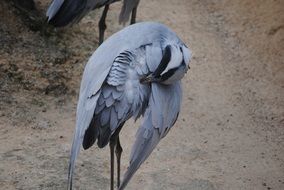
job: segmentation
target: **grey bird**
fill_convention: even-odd
[[[189,48],[180,40],[176,34],[163,24],[152,22],[144,22],[131,25],[116,33],[110,37],[93,53],[86,66],[82,78],[78,103],[77,107],[76,128],[71,151],[68,180],[68,189],[72,189],[72,176],[81,144],[85,150],[92,146],[97,141],[98,148],[102,148],[109,144],[111,157],[111,182],[110,189],[114,189],[114,152],[115,150],[117,161],[117,186],[119,190],[124,189],[131,178],[140,166],[147,158],[159,142],[168,132],[176,121],[180,110],[182,92],[181,85],[181,80],[188,69],[191,56]],[[119,138],[119,133],[125,122],[132,117],[136,119],[143,115],[143,121],[137,132],[130,159],[130,164],[124,176],[122,183],[120,183],[120,161],[122,150]]]
[[[48,23],[56,27],[61,27],[78,22],[88,13],[93,10],[99,8],[104,7],[103,13],[99,22],[99,43],[101,44],[104,39],[104,32],[106,28],[105,20],[109,9],[109,5],[120,0],[53,0],[48,9],[46,15],[48,18]],[[136,14],[138,5],[141,0],[123,0],[123,5],[120,14],[119,19],[119,23],[125,24],[129,19],[131,13],[132,13],[131,20],[130,24],[134,24],[136,21]]]

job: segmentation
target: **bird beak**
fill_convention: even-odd
[[[141,78],[140,79],[140,83],[146,84],[144,83],[150,83],[154,81],[155,80],[154,77],[153,73],[150,74],[145,76]]]

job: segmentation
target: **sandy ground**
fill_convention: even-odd
[[[181,114],[175,126],[134,176],[126,189],[142,189],[157,190],[164,189],[195,190],[284,190],[284,30],[284,3],[280,0],[260,0],[256,1],[244,0],[212,0],[141,0],[138,15],[138,22],[153,20],[168,24],[193,50],[193,58],[190,71],[183,80],[184,94]],[[19,18],[17,11],[1,1],[0,6],[0,163],[0,189],[64,189],[66,185],[68,160],[75,122],[76,100],[82,71],[88,58],[97,47],[98,35],[97,23],[101,11],[93,12],[84,18],[78,25],[48,34],[42,31],[31,31],[25,24],[25,20]],[[75,178],[75,189],[109,189],[109,150],[94,147],[87,151],[82,151],[78,159]],[[123,158],[123,172],[127,168],[130,149],[139,122],[135,124],[131,121],[123,128],[121,138],[124,149]],[[117,3],[111,7],[107,21],[108,25],[107,37],[124,26],[116,24],[121,4]],[[48,1],[40,0],[35,2],[40,12],[46,8]]]

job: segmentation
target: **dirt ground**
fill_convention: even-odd
[[[183,80],[184,94],[181,114],[175,126],[148,159],[137,172],[126,189],[141,189],[158,190],[162,189],[197,190],[284,190],[284,0],[259,0],[255,1],[245,0],[141,0],[137,17],[138,22],[151,20],[162,22],[170,27],[191,47],[193,54],[191,69]],[[0,189],[10,190],[17,189],[66,189],[68,159],[75,123],[75,115],[77,96],[82,72],[87,59],[97,47],[98,31],[97,24],[101,11],[94,11],[87,16],[77,25],[56,31],[46,32],[41,29],[31,29],[26,25],[27,20],[21,19],[17,10],[1,0],[0,5],[0,178]],[[109,148],[100,150],[93,146],[90,150],[82,151],[77,162],[75,181],[75,189],[109,189]],[[131,120],[123,129],[121,139],[124,147],[122,169],[126,170],[131,147],[139,122],[135,124]],[[121,2],[111,6],[107,21],[107,36],[123,28],[117,23]],[[37,7],[43,15],[49,0],[36,0]]]

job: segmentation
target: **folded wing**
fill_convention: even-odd
[[[132,148],[132,152],[130,158],[130,164],[119,189],[122,190],[127,184],[137,170],[140,166],[148,157],[157,145],[161,139],[165,136],[176,121],[180,110],[180,106],[182,95],[181,87],[180,82],[176,82],[175,84],[171,85],[167,85],[152,84],[152,93],[149,102],[149,106],[144,116],[144,120],[137,132],[135,142]]]

